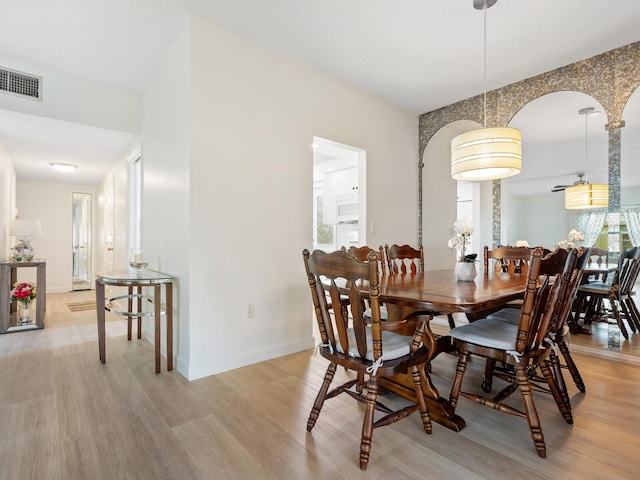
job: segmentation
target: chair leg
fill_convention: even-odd
[[[336,371],[337,365],[334,363],[330,363],[325,374],[323,382],[316,398],[308,419],[307,426],[307,431],[310,432],[313,428],[319,415],[327,395],[328,390]]]
[[[454,410],[456,408],[459,396],[462,383],[463,377],[465,373],[468,360],[470,354],[466,352],[461,352],[456,368],[456,374],[452,386],[450,394],[450,404]]]
[[[418,366],[413,366],[411,369],[411,373],[414,384],[414,388],[418,405],[422,423],[425,431],[428,435],[432,433],[432,426],[428,407],[426,403],[424,391],[422,387],[421,374]]]
[[[610,300],[611,307],[615,317],[618,326],[621,332],[625,339],[629,340],[629,335],[627,330],[623,322],[618,306],[617,299],[613,297]]]
[[[378,392],[378,387],[376,377],[371,377],[367,383],[367,389],[364,418],[363,422],[359,461],[360,461],[360,469],[366,470],[370,455],[373,430],[374,413],[376,405]]]
[[[553,347],[550,352],[549,360],[549,364],[552,370],[555,379],[559,388],[562,393],[567,404],[570,408],[570,399],[562,371],[559,359]]]
[[[518,363],[515,366],[516,378],[521,394],[529,426],[532,439],[539,456],[542,458],[546,458],[546,448],[542,431],[538,415],[533,400],[531,385],[525,370],[525,365]]]
[[[496,360],[492,358],[486,358],[485,371],[481,383],[481,388],[484,392],[488,393],[492,390],[492,385],[493,373],[495,368]]]
[[[634,300],[630,295],[627,299],[629,309],[633,320],[636,324],[637,329],[640,331],[640,313]]]
[[[558,377],[553,374],[548,361],[544,360],[538,365],[548,385],[552,395],[563,417],[568,424],[573,424],[573,419],[570,405],[568,402],[568,396],[565,389],[563,391],[558,382]],[[556,357],[556,363],[557,361],[557,355]],[[560,377],[561,379],[561,372]]]
[[[628,306],[627,298],[623,298],[620,302],[620,306],[623,312],[624,317],[627,321],[629,327],[633,333],[637,333],[638,331],[631,312]]]
[[[456,327],[452,313],[448,313],[447,316],[448,322],[450,329],[452,329]]]
[[[578,369],[575,363],[572,358],[565,340],[558,341],[558,346],[564,358],[567,367],[572,377],[577,388],[583,393],[586,391],[585,385]]]

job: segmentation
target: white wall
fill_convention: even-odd
[[[451,178],[451,141],[455,136],[480,127],[476,122],[466,120],[453,122],[443,127],[433,135],[426,147],[423,156],[423,244],[425,255],[425,266],[426,270],[451,269],[456,261],[456,252],[448,248],[447,242],[454,235],[453,225],[457,218],[457,182]],[[474,219],[473,249],[467,253],[476,253],[481,256],[481,246],[486,239],[491,239],[491,182],[480,182],[480,186],[474,188]],[[481,205],[487,205],[487,188],[489,192],[487,211],[477,205],[479,199]]]
[[[9,256],[8,245],[8,235],[10,222],[13,218],[13,213],[11,208],[13,195],[12,190],[12,185],[15,175],[10,159],[2,142],[0,142],[0,205],[2,206],[0,209],[0,259],[3,260]]]
[[[392,106],[317,71],[282,56],[194,16],[186,39],[182,34],[169,52],[144,94],[143,141],[145,180],[143,242],[145,249],[156,249],[162,269],[179,277],[180,306],[178,368],[190,380],[313,346],[310,295],[303,267],[301,251],[312,246],[312,139],[314,135],[367,150],[367,209],[369,220],[377,223],[377,233],[368,235],[367,242],[372,245],[397,242],[415,243],[417,236],[417,116]],[[185,70],[190,83],[188,121],[184,121],[182,89]],[[245,319],[247,303],[255,305],[255,318]]]
[[[0,95],[0,108],[10,110],[109,129],[139,134],[141,117],[141,94],[72,76],[39,66],[29,64],[0,56],[0,63],[3,67],[33,75],[42,77],[42,101],[34,100],[6,94]]]
[[[191,223],[203,222],[212,214],[215,207],[215,193],[208,189],[200,200],[205,203],[203,216],[193,214],[190,203],[191,194],[190,185],[191,152],[190,133],[192,125],[189,115],[192,98],[198,101],[197,97],[190,96],[190,26],[186,26],[168,50],[143,95],[142,156],[143,175],[142,224],[142,246],[150,263],[149,267],[174,276],[174,350],[177,354],[177,368],[186,378],[195,378],[190,368],[190,340],[191,330],[190,299],[193,293],[189,287],[190,283],[192,263],[197,264],[219,254],[213,247],[212,236],[234,235],[234,229],[221,225],[205,235],[193,235]],[[217,279],[215,266],[202,277],[195,278],[206,287],[206,293],[195,300],[209,306],[214,298],[212,280]],[[204,312],[202,322],[210,318]],[[196,330],[195,335],[201,334]]]
[[[96,220],[95,197],[96,187],[82,185],[18,180],[16,187],[16,203],[20,218],[28,220],[41,220],[42,237],[32,238],[36,258],[44,258],[46,261],[47,293],[67,292],[72,290],[73,275],[72,240],[72,192],[92,193],[92,216]]]
[[[534,196],[520,197],[512,195],[508,197],[509,212],[503,219],[504,224],[502,242],[504,244],[514,245],[517,240],[527,240],[530,246],[542,246],[553,250],[558,242],[566,239],[570,229],[568,214],[564,207],[564,195],[560,193]]]

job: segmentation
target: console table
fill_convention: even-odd
[[[173,277],[162,273],[144,269],[139,271],[133,270],[123,270],[97,274],[95,283],[99,349],[99,355],[102,363],[106,363],[105,342],[105,312],[108,311],[114,314],[128,317],[128,340],[131,340],[131,322],[134,317],[138,317],[138,338],[141,338],[141,318],[145,316],[153,316],[155,323],[155,361],[156,373],[161,372],[161,317],[163,313],[161,301],[161,285],[165,287],[166,342],[167,346],[167,371],[173,370],[173,315],[172,297]],[[141,291],[143,287],[153,288],[153,312],[143,312],[142,303],[144,296]],[[105,299],[105,285],[127,287],[128,294]],[[127,299],[127,311],[116,311],[114,301],[123,299]],[[134,312],[132,300],[136,300],[136,307]]]
[[[46,262],[42,259],[33,259],[32,261],[18,262],[9,260],[0,262],[0,333],[9,333],[28,330],[43,329],[46,310]],[[36,283],[37,295],[35,299],[35,321],[25,324],[20,324],[17,318],[17,304],[11,302],[11,291],[14,285],[17,281],[17,268],[31,267],[37,269],[36,276]]]

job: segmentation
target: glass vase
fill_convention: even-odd
[[[32,300],[26,301],[19,301],[17,307],[18,324],[27,324],[31,322],[31,317],[30,313]]]

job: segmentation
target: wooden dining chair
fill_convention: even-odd
[[[612,315],[625,339],[629,339],[629,334],[623,320],[627,321],[629,328],[635,333],[640,331],[640,314],[632,297],[634,286],[640,272],[640,247],[633,247],[623,251],[619,258],[618,269],[615,271],[611,282],[592,282],[582,285],[578,288],[575,311],[576,323],[584,312],[584,322],[588,323],[595,317],[599,301],[608,300]]]
[[[421,244],[417,249],[405,244],[401,246],[396,244],[390,246],[386,243],[384,249],[388,264],[389,274],[414,274],[424,272],[425,265],[424,260],[424,251]],[[454,318],[452,313],[446,312],[449,328],[455,328]],[[441,315],[441,312],[433,312],[434,315]]]
[[[368,255],[372,252],[376,251],[370,247],[365,245],[366,246],[352,246],[347,249],[343,247],[349,254],[361,261],[368,261]],[[384,249],[381,245],[378,250],[378,270],[379,276],[386,275],[386,266]],[[380,307],[381,321],[388,321],[388,313],[386,307],[382,303]],[[371,319],[371,310],[369,306],[365,311],[364,316]]]
[[[501,274],[501,273],[518,274],[526,275],[528,270],[528,264],[531,257],[532,248],[524,247],[500,246],[491,250],[485,244],[484,249],[484,273],[488,274],[491,269],[496,273]]]
[[[387,264],[385,256],[385,252],[383,246],[379,246],[377,251],[368,246],[364,245],[365,246],[350,246],[349,248],[343,247],[348,253],[361,261],[368,261],[368,255],[372,252],[376,252],[378,256],[379,272],[379,276],[386,275],[387,271]]]
[[[546,457],[546,446],[532,392],[532,386],[527,369],[529,365],[538,365],[566,423],[573,424],[573,417],[565,395],[560,388],[548,359],[551,350],[548,339],[553,325],[558,319],[569,291],[568,286],[576,263],[577,251],[559,249],[542,258],[542,249],[534,249],[529,266],[524,299],[517,325],[489,318],[482,319],[454,329],[450,333],[454,345],[460,352],[450,396],[450,403],[455,409],[460,396],[470,399],[476,403],[504,413],[526,418],[529,425],[530,433],[539,457]],[[515,390],[511,384],[492,398],[461,389],[469,358],[472,354],[494,359],[512,366],[515,372],[516,385],[521,394],[524,412],[503,402]],[[544,274],[550,264],[563,265],[560,275]]]
[[[394,244],[390,247],[387,243],[384,248],[388,265],[388,269],[390,274],[420,273],[424,271],[424,253],[422,245],[416,249],[408,245],[400,245]]]
[[[577,250],[577,257],[565,298],[561,303],[557,304],[558,312],[551,327],[548,340],[552,343],[552,349],[549,354],[549,360],[560,388],[566,396],[566,401],[570,405],[568,393],[561,369],[562,365],[556,353],[556,346],[564,358],[564,365],[569,371],[577,388],[582,392],[586,391],[583,379],[570,353],[568,339],[570,331],[567,324],[576,295],[582,279],[583,273],[588,261],[590,249],[582,247]],[[493,375],[509,382],[513,382],[513,369],[495,369],[495,363],[488,360],[482,382],[482,389],[488,393],[491,389]],[[517,325],[520,319],[520,311],[510,308],[504,308],[486,317],[488,318],[511,323]],[[556,275],[561,273],[564,265],[556,262],[542,265],[541,274]],[[546,381],[537,375],[535,365],[529,365],[530,378],[538,385]]]
[[[330,362],[309,416],[306,431],[312,431],[325,401],[343,393],[365,405],[360,446],[360,469],[366,469],[369,460],[374,428],[392,424],[419,410],[424,431],[430,435],[432,429],[429,411],[426,403],[420,368],[429,362],[435,350],[435,338],[425,327],[425,323],[431,319],[430,315],[416,314],[415,329],[412,336],[405,336],[382,330],[380,318],[379,283],[376,252],[370,252],[367,262],[363,262],[343,251],[328,253],[317,250],[312,253],[305,249],[303,257],[321,340],[317,351]],[[395,410],[391,409],[378,400],[378,379],[408,372],[411,374],[415,395],[415,402]],[[344,292],[348,295],[352,322],[350,327],[339,309],[331,316],[328,311],[327,298],[322,292],[328,289],[330,299],[335,302]],[[329,390],[338,365],[349,371],[355,372],[357,377]],[[364,319],[364,297],[371,303],[372,321]],[[366,394],[362,394],[353,389],[361,379],[369,377],[365,384]],[[374,410],[383,411],[383,417],[374,420]],[[359,288],[366,284],[366,294]]]
[[[588,261],[588,266],[596,265],[600,266],[602,265],[606,265],[609,263],[608,254],[608,250],[596,247],[592,247],[590,255]],[[606,280],[607,272],[603,272],[604,276],[603,278],[591,279],[594,280],[599,280],[604,281]]]

